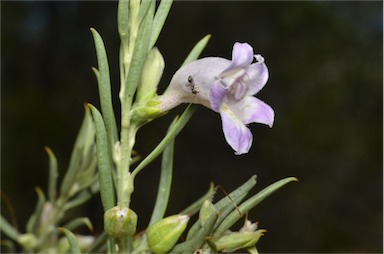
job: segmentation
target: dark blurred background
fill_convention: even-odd
[[[254,135],[254,142],[249,154],[242,156],[235,156],[223,137],[219,115],[201,106],[176,141],[174,180],[168,214],[177,213],[205,192],[211,181],[221,185],[228,192],[240,185],[255,173],[258,177],[257,191],[286,176],[296,176],[301,182],[289,184],[252,210],[248,217],[268,231],[258,245],[261,252],[383,252],[383,156],[383,100],[383,6],[381,1],[326,2],[320,1],[272,2],[192,2],[176,1],[157,44],[166,61],[166,69],[159,88],[161,93],[194,44],[206,34],[213,35],[202,56],[219,56],[230,58],[233,42],[245,41],[252,45],[256,53],[263,54],[270,71],[270,80],[258,96],[274,108],[276,115],[274,128],[254,124],[250,126]],[[1,159],[1,190],[11,201],[21,232],[37,201],[34,186],[46,187],[48,159],[42,147],[51,146],[59,161],[60,171],[64,175],[75,138],[83,117],[83,103],[88,102],[98,105],[97,85],[90,67],[97,65],[90,27],[94,27],[103,36],[109,57],[115,105],[118,113],[118,57],[119,43],[116,20],[117,2],[79,2],[75,1],[59,2],[5,2],[1,1],[1,80],[2,84]],[[148,221],[156,194],[160,160],[156,160],[149,168],[139,175],[131,207],[139,214],[139,230],[143,229]],[[160,141],[173,117],[185,107],[181,105],[178,109],[144,127],[138,134],[136,150],[144,156]],[[99,197],[95,197],[78,215],[90,215],[98,233],[102,228],[102,217]],[[8,209],[2,204],[2,215],[8,216]]]

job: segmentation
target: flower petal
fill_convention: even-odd
[[[253,52],[253,48],[247,43],[242,43],[236,42],[233,47],[232,56],[232,61],[235,66],[239,68],[242,68],[247,66],[251,64],[253,60],[254,57]]]
[[[259,60],[257,56],[261,57],[262,60],[253,64],[248,67],[246,76],[247,80],[248,87],[247,94],[249,95],[253,95],[257,93],[264,87],[267,82],[269,75],[268,69],[264,62],[264,59],[259,55],[255,55],[256,59]]]
[[[251,131],[226,107],[222,107],[222,109],[220,112],[222,121],[222,125],[225,138],[227,142],[235,151],[235,155],[240,155],[248,152],[251,146],[253,137]]]
[[[233,47],[232,56],[232,64],[222,71],[222,75],[226,76],[227,71],[228,72],[233,72],[239,69],[243,69],[249,66],[252,62],[254,57],[253,52],[253,48],[247,43],[242,43],[236,42]]]
[[[227,90],[221,85],[219,80],[216,80],[213,85],[210,91],[209,96],[210,105],[214,111],[219,112],[219,110],[223,102],[227,92]]]
[[[269,105],[257,98],[252,96],[246,96],[240,101],[236,102],[232,101],[227,101],[227,105],[230,109],[240,120],[243,124],[256,123],[260,123],[268,125],[270,127],[272,127],[274,122],[274,111]]]

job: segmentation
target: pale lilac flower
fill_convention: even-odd
[[[234,149],[236,154],[240,155],[248,152],[252,143],[252,134],[246,125],[252,123],[261,123],[272,127],[274,120],[274,111],[270,106],[253,96],[263,88],[268,79],[268,70],[261,55],[254,55],[252,47],[246,43],[235,43],[233,48],[232,57],[232,61],[223,58],[215,57],[209,57],[200,59],[189,64],[179,69],[173,77],[169,86],[164,94],[160,98],[160,107],[164,111],[174,107],[181,103],[196,103],[201,104],[221,114],[223,130],[227,143]],[[252,63],[255,58],[256,63]]]

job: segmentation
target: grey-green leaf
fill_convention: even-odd
[[[165,213],[168,203],[170,192],[172,180],[173,165],[174,143],[173,139],[168,145],[163,152],[161,168],[161,172],[159,184],[156,201],[150,221],[149,226],[161,220]],[[169,132],[173,127],[176,123],[176,118],[171,124],[168,131]]]
[[[103,118],[100,113],[95,107],[90,104],[88,104],[91,110],[94,122],[96,129],[96,142],[97,150],[98,166],[100,186],[100,193],[104,210],[105,211],[113,207],[115,204],[114,186],[113,183],[111,165],[112,161],[111,154],[109,150],[110,146],[108,141],[106,129],[104,123]]]
[[[74,219],[69,222],[63,226],[67,229],[71,231],[72,231],[76,229],[81,226],[85,225],[91,231],[93,231],[93,227],[92,223],[89,218],[85,217],[81,217]]]
[[[60,231],[64,233],[69,243],[70,247],[70,253],[76,254],[78,253],[80,254],[81,252],[78,242],[75,236],[72,232],[65,228],[59,228]]]
[[[116,143],[118,139],[116,123],[113,107],[112,100],[110,78],[110,74],[109,69],[108,60],[105,48],[104,43],[100,35],[95,29],[91,28],[91,31],[94,39],[97,57],[98,63],[98,73],[97,77],[99,90],[100,104],[102,113],[109,139],[112,144]]]
[[[277,190],[286,184],[293,181],[297,181],[297,179],[293,177],[289,177],[276,182],[270,185],[259,192],[241,204],[238,209],[229,214],[215,231],[213,236],[215,240],[223,235],[237,220],[241,218],[243,214],[244,214],[254,207],[263,200]]]
[[[163,27],[171,7],[173,2],[173,0],[161,0],[158,8],[154,17],[152,32],[150,42],[150,48],[152,48],[155,44]]]
[[[133,170],[132,174],[132,178],[133,178],[146,166],[151,162],[159,155],[160,155],[167,146],[180,132],[184,127],[189,120],[190,119],[197,108],[197,105],[191,104],[186,108],[186,109],[179,119],[178,119],[176,123],[166,135],[164,138],[150,154]]]
[[[2,232],[10,238],[15,241],[17,241],[17,239],[20,234],[17,230],[17,229],[12,226],[0,213],[0,222],[1,228],[0,226],[1,232]]]
[[[51,203],[53,203],[55,200],[57,188],[58,168],[57,160],[53,152],[49,147],[45,147],[45,149],[49,157],[49,171],[48,190],[48,198]]]
[[[207,35],[197,43],[191,51],[187,57],[184,61],[182,65],[182,66],[187,64],[197,59],[200,55],[203,50],[206,46],[211,36],[212,35]]]

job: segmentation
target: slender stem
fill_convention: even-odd
[[[129,116],[123,116],[121,134],[121,149],[120,153],[121,155],[121,159],[118,165],[118,205],[125,207],[129,207],[130,201],[130,196],[133,191],[133,186],[130,172],[129,172],[131,156],[133,145],[134,147],[136,133],[137,131],[137,127],[130,124],[129,121]]]

